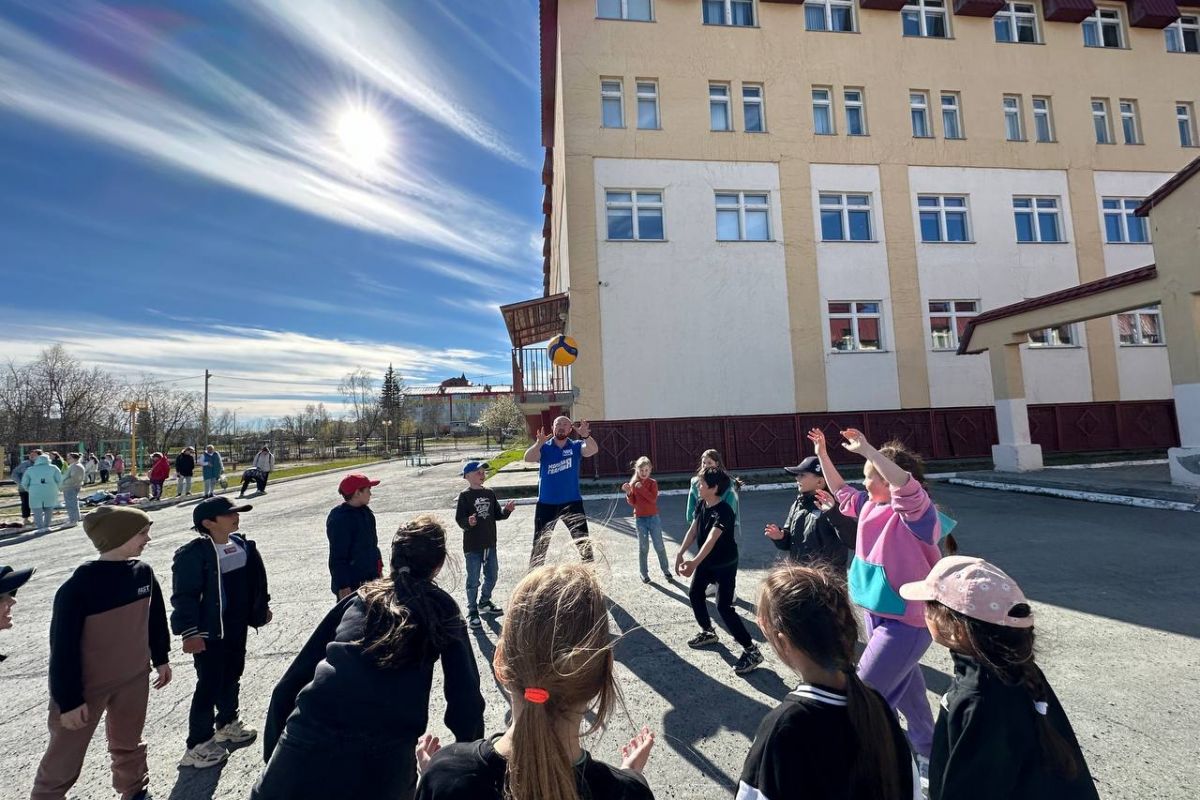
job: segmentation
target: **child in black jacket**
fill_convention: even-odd
[[[498,577],[497,532],[497,520],[507,520],[515,507],[515,500],[501,506],[494,491],[484,486],[487,463],[472,460],[464,466],[462,475],[468,482],[468,488],[460,493],[456,506],[456,522],[463,531],[463,545],[466,574],[467,620],[472,629],[481,627],[480,612],[491,615],[503,614],[502,609],[490,599]],[[484,577],[480,592],[480,572]]]
[[[996,566],[977,558],[949,556],[936,563],[925,581],[905,584],[899,589],[902,598],[926,601],[926,621],[934,641],[950,649],[954,664],[954,678],[936,723],[929,766],[929,796],[933,800],[1098,800],[1098,794],[1077,740],[1061,704],[1034,659],[1033,614],[1017,583]]]
[[[777,548],[788,553],[792,561],[803,564],[819,560],[845,571],[855,541],[857,520],[842,514],[834,498],[828,494],[819,457],[809,456],[793,467],[785,467],[784,471],[796,479],[798,494],[782,527],[771,523],[765,527],[764,535],[773,541]]]
[[[416,780],[415,746],[426,726],[435,662],[441,661],[447,705],[445,723],[459,740],[472,740],[482,735],[484,706],[474,654],[455,600],[433,582],[446,559],[445,534],[440,524],[426,515],[402,527],[393,538],[390,576],[367,584],[338,603],[319,626],[273,691],[264,741],[267,766],[251,794],[252,800],[327,800],[334,797],[411,799]]]
[[[375,515],[369,507],[373,487],[381,483],[360,473],[345,476],[337,489],[345,501],[331,510],[326,520],[326,531],[330,549],[328,562],[331,578],[331,590],[340,601],[365,583],[380,577],[382,570],[382,558],[379,550]]]

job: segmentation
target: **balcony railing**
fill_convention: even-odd
[[[513,389],[519,399],[528,394],[555,394],[572,392],[571,375],[570,367],[557,366],[549,359],[547,348],[512,348]]]

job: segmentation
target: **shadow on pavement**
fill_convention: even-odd
[[[167,800],[211,800],[215,797],[222,772],[228,760],[214,767],[199,769],[192,767],[179,767],[178,772],[178,778]]]

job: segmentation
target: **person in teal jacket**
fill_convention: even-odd
[[[719,452],[714,449],[708,449],[702,453],[698,473],[692,478],[685,511],[686,524],[690,527],[694,517],[696,507],[699,501],[699,491],[698,487],[699,473],[708,468],[716,468],[728,472],[724,466]],[[735,529],[735,537],[740,539],[741,519],[737,490],[741,485],[741,481],[731,475],[730,486],[721,499],[730,506],[736,516]]]
[[[21,479],[21,487],[29,494],[29,503],[33,514],[35,528],[40,531],[49,529],[52,511],[59,503],[60,487],[63,481],[63,473],[51,463],[50,456],[43,454],[38,456],[34,464],[27,469]]]
[[[214,497],[216,485],[223,472],[223,466],[220,454],[215,449],[212,445],[207,445],[200,459],[202,470],[202,477],[204,484],[204,498]]]

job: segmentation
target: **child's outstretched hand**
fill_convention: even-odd
[[[640,774],[648,761],[655,740],[655,736],[648,726],[644,726],[626,745],[621,748],[623,758],[621,768],[632,770]]]
[[[441,748],[440,742],[439,738],[426,733],[419,738],[415,751],[416,761],[416,766],[418,774],[422,774],[428,766],[431,759]]]
[[[823,489],[817,489],[815,493],[815,497],[818,507],[823,511],[828,511],[833,509],[837,504],[835,499],[830,493]]]
[[[849,428],[840,432],[846,441],[842,446],[849,452],[859,453],[871,447],[865,436],[861,431],[853,428]]]
[[[811,428],[807,435],[808,440],[813,444],[815,454],[819,456],[825,451],[826,445],[826,440],[824,432],[818,428]]]
[[[510,500],[504,505],[503,509],[504,513],[511,513],[515,509],[516,505],[515,500]]]
[[[624,493],[629,494],[632,490],[632,483],[627,482],[622,485],[621,489]]]
[[[765,526],[764,535],[771,540],[778,541],[783,539],[783,533],[777,524],[769,524]]]

